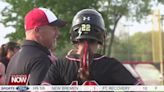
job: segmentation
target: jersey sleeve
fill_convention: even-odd
[[[124,85],[135,85],[137,83],[137,79],[134,77],[132,75],[120,62],[115,59],[114,58],[115,64],[114,62],[113,67],[112,78],[115,83],[115,84]]]
[[[37,85],[41,84],[41,83],[43,80],[51,64],[51,62],[49,58],[47,57],[41,57],[39,58],[38,58],[34,60],[30,70],[32,71],[30,71],[30,75],[29,84],[32,85]]]

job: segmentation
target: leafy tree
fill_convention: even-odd
[[[3,0],[3,1],[8,3],[12,6],[10,7],[6,7],[1,14],[2,14],[3,18],[3,20],[1,22],[6,26],[13,26],[16,30],[16,32],[14,33],[8,34],[7,37],[13,40],[23,40],[24,36],[24,34],[23,29],[24,31],[23,21],[24,17],[27,12],[28,11],[37,6],[38,7],[45,7],[49,8],[53,11],[54,11],[57,16],[66,20],[67,20],[68,24],[66,28],[63,29],[63,31],[61,31],[61,37],[58,42],[58,46],[57,49],[60,50],[65,47],[69,44],[69,30],[71,25],[71,21],[76,12],[82,9],[87,8],[93,8],[98,10],[102,13],[106,24],[107,34],[107,39],[108,37],[105,47],[107,47],[107,50],[104,49],[103,53],[105,53],[108,55],[112,54],[111,53],[111,49],[114,38],[115,29],[117,26],[117,24],[121,18],[121,17],[125,16],[128,18],[130,18],[138,20],[142,19],[142,18],[150,13],[151,4],[151,0],[75,0],[77,1],[73,0]]]
[[[131,61],[152,61],[153,58],[152,53],[152,32],[150,31],[145,33],[141,32],[138,32],[133,35],[128,37],[128,34],[124,33],[124,36],[120,37],[120,36],[115,38],[115,40],[113,44],[113,53],[111,55],[118,58],[121,61],[128,61],[126,60]],[[164,43],[162,43],[163,45],[162,44],[163,50],[163,54],[164,52]],[[164,31],[163,34],[163,40],[161,41],[164,41]]]
[[[105,19],[106,25],[106,27],[108,31],[108,43],[106,53],[109,56],[111,54],[112,46],[114,38],[115,30],[119,21],[122,18],[120,17],[126,16],[127,19],[131,19],[139,21],[139,20],[143,18],[150,13],[151,9],[151,0],[136,0],[138,1],[134,0],[102,0],[101,4],[99,5],[101,5],[101,9]]]
[[[3,11],[1,13],[3,17],[3,20],[0,22],[2,23],[6,26],[11,26],[15,28],[16,30],[16,32],[15,33],[11,33],[6,36],[9,38],[11,39],[9,40],[15,40],[15,41],[19,40],[23,40],[25,36],[24,31],[24,19],[25,15],[27,12],[35,7],[45,7],[50,9],[60,18],[67,21],[67,25],[65,28],[61,29],[60,34],[61,32],[60,38],[58,41],[58,45],[56,49],[58,54],[58,51],[60,54],[62,50],[63,54],[65,52],[69,49],[70,49],[69,32],[71,25],[71,24],[73,17],[77,12],[78,11],[85,8],[96,8],[97,0],[86,0],[88,1],[80,0],[75,0],[77,1],[71,0],[40,0],[4,0],[4,2],[10,3],[11,7],[5,7]]]
[[[132,61],[134,57],[133,56],[134,52],[135,54],[134,47],[131,41],[134,39],[131,39],[131,35],[130,37],[129,34],[126,32],[123,33],[122,31],[122,34],[119,36],[117,36],[116,35],[115,40],[113,44],[113,51],[111,55],[112,56],[117,58],[121,61]]]
[[[136,52],[132,54],[134,54],[134,60],[147,61],[153,60],[152,59],[152,37],[151,39],[152,34],[151,31],[146,33],[139,32],[133,35],[131,38],[132,41],[131,41],[134,47],[134,52]]]

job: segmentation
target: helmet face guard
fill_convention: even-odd
[[[90,9],[86,9],[79,11],[75,16],[72,23],[71,34],[70,38],[73,43],[77,42],[81,40],[92,40],[96,41],[100,44],[103,44],[105,37],[105,28],[104,21],[100,13],[99,14],[96,10]]]

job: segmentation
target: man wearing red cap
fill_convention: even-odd
[[[44,79],[45,75],[51,64],[52,63],[50,58],[48,57],[51,55],[49,51],[50,48],[52,48],[53,44],[58,36],[59,34],[59,28],[65,26],[65,22],[61,20],[58,19],[53,12],[45,8],[35,8],[27,13],[25,17],[25,25],[24,23],[25,29],[26,39],[19,52],[14,55],[9,64],[7,69],[6,76],[6,81],[5,79],[6,84],[11,85],[23,85],[27,84],[32,85],[39,85],[42,81]]]

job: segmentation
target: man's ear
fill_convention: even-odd
[[[39,27],[35,27],[33,32],[35,32],[33,34],[34,38],[38,40],[40,37],[40,31]]]
[[[35,27],[34,29],[37,34],[39,31],[39,27]]]

